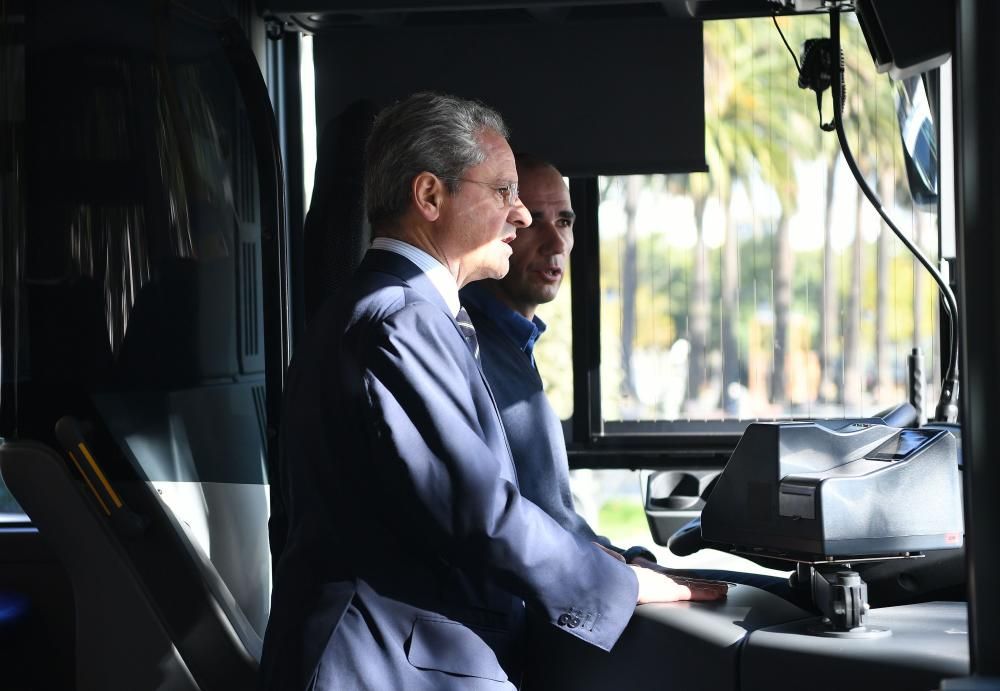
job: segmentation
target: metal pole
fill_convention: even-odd
[[[1000,270],[1000,132],[996,126],[1000,105],[1000,54],[996,50],[996,38],[1000,33],[1000,4],[992,0],[961,0],[957,3],[954,101],[956,116],[956,183],[958,279],[962,308],[960,323],[963,384],[961,408],[965,493],[965,517],[968,573],[970,645],[973,679],[1000,678],[1000,593],[996,580],[1000,570],[1000,466],[1000,437],[995,428],[1000,415],[1000,400],[994,383],[996,355],[1000,350]]]

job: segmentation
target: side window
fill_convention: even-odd
[[[569,420],[573,414],[572,319],[571,304],[572,258],[570,264],[570,271],[565,274],[561,287],[555,299],[549,303],[539,306],[537,316],[546,323],[546,331],[540,339],[534,351],[537,367],[543,381],[544,390],[554,410],[561,420]]]
[[[6,30],[0,38],[0,144],[0,251],[0,422],[3,430],[10,430],[17,419],[17,393],[22,375],[19,366],[21,359],[17,353],[22,344],[19,337],[23,323],[23,295],[21,290],[26,194],[24,174],[26,137],[25,96],[25,50],[21,32]],[[27,521],[26,517],[0,478],[0,524]],[[3,16],[2,28],[11,29]]]
[[[59,447],[54,431],[57,420],[67,415],[79,419],[110,483],[143,483],[155,490],[176,527],[217,574],[255,633],[262,637],[269,607],[270,570],[266,529],[269,510],[265,467],[265,398],[262,255],[262,203],[251,123],[235,74],[215,28],[177,17],[146,16],[157,8],[136,9],[121,25],[157,26],[157,38],[145,52],[131,49],[126,32],[111,38],[97,19],[73,26],[73,42],[53,30],[29,34],[30,89],[13,79],[20,100],[0,97],[1,126],[14,129],[14,151],[1,148],[2,197],[24,203],[3,204],[0,341],[3,382],[1,436]],[[3,75],[23,64],[3,45]],[[16,508],[5,491],[0,491],[0,519]],[[57,11],[39,7],[38,26],[45,26],[46,12]],[[25,109],[33,127],[22,128]]]

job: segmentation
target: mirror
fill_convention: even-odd
[[[903,153],[909,188],[915,205],[922,207],[936,205],[938,200],[938,144],[937,135],[924,83],[920,75],[893,82],[895,89],[896,112],[903,148]]]

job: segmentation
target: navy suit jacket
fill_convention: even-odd
[[[519,682],[525,604],[554,625],[602,649],[610,649],[629,620],[636,602],[637,582],[627,567],[561,526],[520,494],[507,440],[490,389],[442,297],[420,270],[403,256],[370,249],[346,294],[325,304],[296,353],[286,384],[282,429],[281,497],[288,525],[284,549],[276,567],[272,606],[261,666],[266,689],[500,689]]]

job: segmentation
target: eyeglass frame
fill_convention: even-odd
[[[489,187],[499,194],[504,204],[504,208],[511,208],[515,207],[519,199],[519,182],[508,182],[502,185],[497,183],[487,182],[452,176],[441,176],[437,176],[441,180],[457,182],[468,182],[483,185]]]

